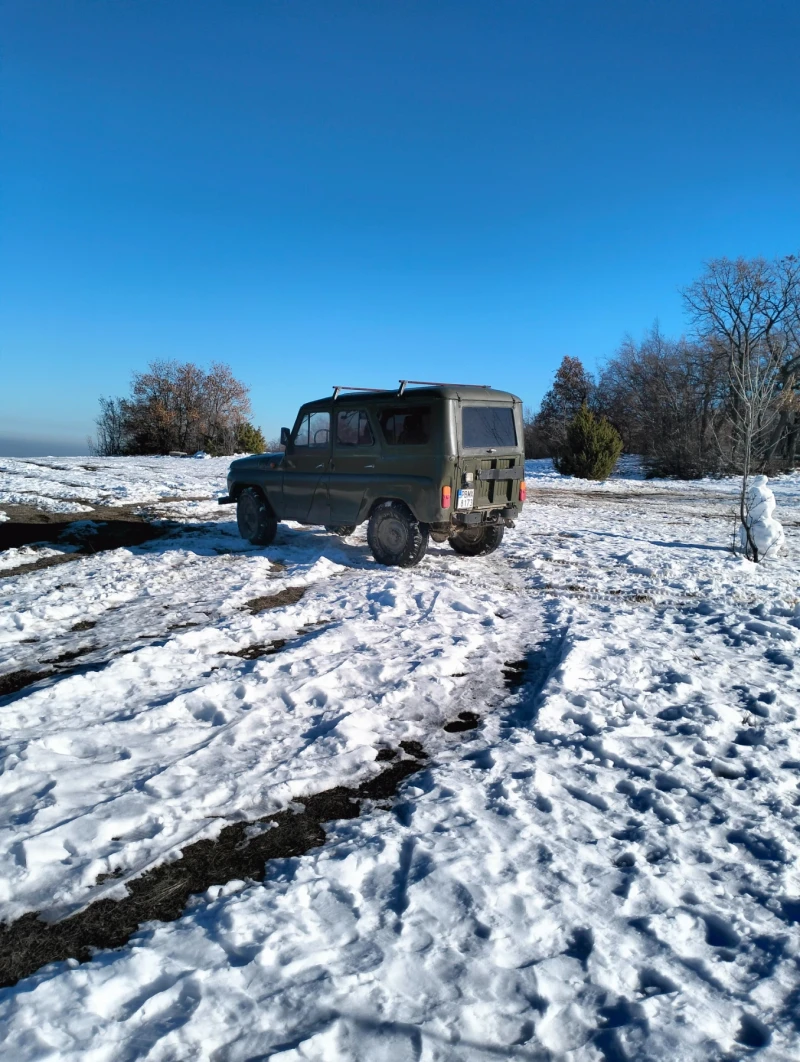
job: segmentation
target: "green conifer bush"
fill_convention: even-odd
[[[263,433],[260,429],[249,423],[243,423],[238,427],[236,441],[237,452],[242,453],[260,454],[266,452],[267,446]]]
[[[592,480],[606,480],[610,475],[622,451],[623,445],[620,435],[605,417],[597,418],[584,403],[567,428],[566,438],[554,460],[555,468],[559,473]]]

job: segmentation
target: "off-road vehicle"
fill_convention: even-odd
[[[513,527],[525,500],[524,457],[521,399],[509,393],[480,386],[401,381],[399,388],[388,390],[336,387],[332,395],[301,406],[292,429],[280,430],[285,452],[255,455],[232,462],[227,480],[228,494],[220,503],[236,503],[239,532],[253,544],[264,546],[273,542],[279,521],[289,520],[308,525],[323,525],[334,533],[349,535],[361,522],[368,521],[368,543],[377,562],[405,567],[417,564],[425,554],[429,538],[437,542],[449,541],[455,552],[469,556],[490,553],[500,545],[505,527]]]

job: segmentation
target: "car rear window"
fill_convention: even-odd
[[[462,445],[467,448],[513,447],[517,442],[512,407],[464,406],[462,410]]]
[[[425,444],[430,441],[431,425],[431,410],[430,406],[409,407],[382,409],[379,418],[380,428],[387,442],[391,445],[408,445]]]

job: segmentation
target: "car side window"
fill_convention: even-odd
[[[365,410],[343,410],[338,413],[337,421],[336,438],[337,445],[346,446],[370,446],[374,444],[374,439]]]
[[[431,427],[431,407],[421,407],[405,407],[398,409],[385,409],[381,411],[379,418],[380,426],[386,440],[391,445],[414,445],[425,444],[430,441]]]
[[[318,411],[309,414],[300,422],[294,441],[294,449],[305,448],[325,448],[329,446],[330,432],[330,414],[326,411]]]

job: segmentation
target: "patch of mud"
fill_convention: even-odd
[[[0,579],[18,576],[67,563],[76,559],[82,554],[72,552],[60,555],[43,558],[39,560],[0,571]]]
[[[468,731],[477,728],[480,718],[476,713],[466,711],[460,712],[458,718],[445,724],[443,728],[447,733],[456,733]]]
[[[225,652],[223,655],[227,655],[237,657],[244,660],[254,660],[267,656],[276,654],[282,650],[286,644],[286,639],[277,639],[273,641],[265,643],[258,643],[236,651]]]
[[[71,632],[82,632],[90,630],[96,627],[98,621],[90,620],[82,620],[73,625],[70,629]]]
[[[399,743],[399,747],[410,756],[417,759],[427,759],[427,753],[425,752],[421,743],[415,740],[404,740]]]
[[[26,669],[16,671],[0,675],[0,697],[4,697],[18,692],[28,686],[42,679],[50,676],[54,672],[50,671],[33,671]]]
[[[270,609],[274,609],[295,604],[300,601],[306,591],[306,587],[289,587],[274,594],[257,597],[246,602],[242,607],[254,614]]]
[[[515,691],[525,684],[527,677],[527,673],[530,665],[528,658],[523,658],[513,662],[506,662],[502,671],[506,687],[511,691]]]
[[[402,743],[420,748],[423,757],[403,758],[357,788],[339,787],[296,801],[304,807],[302,812],[285,811],[250,822],[240,822],[224,827],[216,839],[199,841],[185,848],[175,860],[158,866],[127,884],[127,895],[120,900],[100,899],[70,918],[54,923],[45,922],[37,912],[25,914],[13,923],[0,926],[0,987],[9,987],[50,963],[74,958],[82,962],[90,960],[93,949],[122,947],[145,921],[171,921],[180,917],[190,896],[233,880],[264,880],[267,860],[298,857],[323,844],[327,838],[321,823],[359,817],[365,801],[382,801],[394,796],[401,782],[424,767],[425,754],[416,741]],[[254,831],[256,824],[264,828]]]
[[[62,653],[57,657],[44,660],[41,663],[58,665],[70,662],[93,651],[96,647],[93,645],[89,645],[70,651],[66,651]]]
[[[126,511],[110,511],[114,514],[112,520],[93,515],[88,521],[84,514],[38,514],[36,519],[14,520],[0,524],[0,551],[36,543],[53,547],[70,547],[70,551],[60,556],[44,558],[0,572],[0,578],[8,578],[49,567],[99,552],[141,545],[175,530],[178,525],[166,522],[156,525],[142,516]]]

